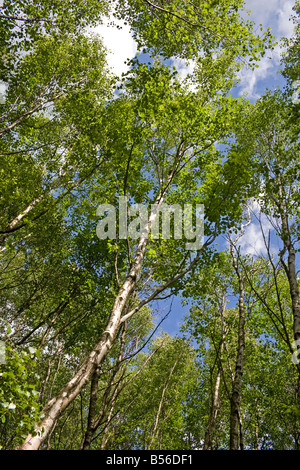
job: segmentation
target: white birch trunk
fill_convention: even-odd
[[[146,231],[147,235],[140,238],[137,248],[135,256],[126,279],[119,291],[116,298],[107,324],[105,330],[102,334],[98,343],[73,377],[61,390],[58,395],[48,402],[43,411],[45,418],[36,427],[35,432],[36,436],[28,435],[25,442],[20,449],[25,450],[38,450],[41,444],[46,438],[61,414],[76,397],[90,379],[96,368],[100,366],[103,360],[110,349],[119,327],[123,310],[128,299],[132,291],[135,286],[138,275],[141,269],[147,244],[149,231],[151,226],[155,219],[156,215],[152,214]],[[157,202],[159,206],[163,201],[163,197],[159,196]]]

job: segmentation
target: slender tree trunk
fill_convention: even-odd
[[[113,415],[113,414],[115,407],[116,401],[118,394],[118,387],[115,387],[111,401],[110,409],[108,414],[106,424],[103,431],[102,436],[100,447],[101,450],[104,450],[109,438],[109,434],[108,433]]]
[[[121,342],[119,354],[117,362],[106,390],[104,395],[104,399],[102,405],[100,409],[100,413],[98,417],[96,417],[96,407],[98,396],[98,386],[100,374],[100,368],[97,368],[94,373],[92,378],[91,385],[90,401],[88,419],[87,427],[85,435],[83,441],[82,446],[82,450],[89,450],[94,433],[102,419],[104,415],[107,402],[107,397],[110,393],[117,374],[120,368],[122,362],[125,345],[125,338],[127,326],[126,322],[122,325],[123,329],[121,337]],[[114,389],[113,394],[113,398],[110,400],[113,401],[118,389],[118,382]]]
[[[222,367],[221,360],[222,354],[224,347],[225,334],[224,329],[224,313],[226,306],[226,298],[224,294],[222,298],[221,312],[222,334],[218,352],[218,369],[214,389],[212,401],[211,411],[206,430],[205,435],[203,450],[208,450],[212,449],[213,434],[214,432],[216,420],[218,413],[220,405],[220,398],[219,400],[222,371]]]
[[[158,431],[159,420],[162,410],[163,402],[164,404],[165,395],[169,386],[173,373],[177,365],[179,360],[183,353],[183,349],[177,357],[170,371],[169,375],[165,384],[163,388],[161,397],[160,401],[156,415],[154,426],[152,431],[149,446],[148,444],[147,449],[151,449]]]
[[[291,229],[286,201],[284,195],[284,190],[280,174],[278,180],[279,192],[277,196],[271,192],[271,198],[279,210],[280,214],[282,234],[280,234],[284,247],[283,253],[287,249],[288,254],[287,263],[283,260],[283,254],[282,254],[280,259],[286,273],[289,284],[293,316],[293,329],[294,339],[296,343],[297,350],[300,350],[300,311],[299,290],[297,278],[296,259],[296,251],[293,242],[292,243]],[[296,365],[298,370],[299,376],[300,378],[300,365],[299,361]]]
[[[89,411],[87,427],[84,438],[82,446],[82,450],[89,450],[91,442],[94,432],[94,428],[93,423],[96,410],[97,399],[98,395],[98,386],[100,374],[100,368],[96,368],[93,374],[91,382],[91,389],[90,398]]]
[[[59,184],[60,180],[67,175],[68,171],[67,169],[65,172],[60,174],[52,183],[47,190],[38,197],[33,199],[24,210],[20,213],[8,224],[4,230],[0,230],[0,246],[3,245],[7,237],[16,231],[22,228],[26,224],[22,220],[42,201],[55,189],[59,188]],[[85,177],[91,176],[98,167],[96,164],[88,174],[79,179],[79,181],[72,185],[62,194],[56,199],[56,204],[61,199],[67,195],[75,188],[87,178]],[[38,215],[33,218],[33,220],[36,220],[48,212],[50,208],[48,208],[41,211]]]
[[[24,450],[37,450],[45,439],[58,418],[66,408],[76,397],[92,376],[96,368],[100,367],[106,355],[111,348],[113,340],[117,333],[120,323],[122,312],[127,301],[134,287],[143,259],[146,246],[146,241],[143,237],[140,241],[135,258],[128,275],[115,300],[112,311],[104,332],[102,334],[98,343],[73,377],[49,403],[45,407],[43,411],[45,417],[41,423],[35,429],[37,436],[28,436],[22,448]]]
[[[32,200],[32,202],[17,216],[12,220],[2,233],[4,234],[0,236],[0,244],[1,246],[4,242],[6,238],[10,233],[15,231],[17,228],[18,223],[31,211],[35,208],[35,206],[45,198],[46,194],[44,193],[38,197]]]
[[[110,400],[110,408],[106,421],[105,419],[106,424],[102,432],[101,431],[102,437],[100,448],[103,451],[110,437],[109,432],[110,427],[117,398],[124,388],[128,386],[142,371],[146,365],[152,358],[159,349],[163,346],[164,339],[159,346],[151,353],[137,372],[127,381],[123,382],[123,377],[126,371],[128,366],[125,367],[122,373],[121,381],[119,380],[113,392],[112,396]],[[104,407],[100,414],[95,421],[95,430],[103,423],[104,411]],[[126,410],[128,410],[137,397],[136,395],[125,408],[125,414],[123,410],[122,415],[126,415]],[[111,383],[116,378],[113,375]],[[106,398],[104,398],[104,404],[106,404]],[[120,417],[120,414],[118,409],[118,413]],[[134,353],[132,357],[136,355]]]
[[[287,215],[284,213],[282,216],[283,241],[288,252],[287,266],[285,263],[284,265],[288,280],[289,284],[292,305],[293,317],[293,325],[294,337],[295,341],[300,341],[300,310],[299,293],[299,289],[297,280],[296,257],[296,252],[293,244],[291,238]]]
[[[215,424],[217,416],[219,409],[219,398],[221,379],[221,367],[219,367],[216,379],[213,398],[212,404],[211,411],[205,434],[204,445],[203,450],[210,450],[212,447],[213,433],[215,428]]]
[[[239,291],[239,303],[238,307],[239,311],[238,338],[237,355],[236,360],[235,371],[230,402],[231,406],[230,419],[230,450],[238,450],[239,448],[243,449],[242,432],[242,426],[240,414],[240,410],[242,389],[242,379],[244,363],[245,337],[245,315],[246,311],[244,303],[244,298],[245,294],[243,278],[240,271],[237,258],[234,252],[233,244],[231,242],[231,253],[233,260],[233,266],[238,277]]]

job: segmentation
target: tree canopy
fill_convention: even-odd
[[[5,90],[0,94],[0,279],[0,449],[47,450],[300,450],[300,369],[298,357],[300,345],[300,309],[298,267],[299,239],[299,111],[298,88],[299,24],[292,39],[286,39],[281,72],[287,83],[283,88],[265,92],[255,100],[232,94],[243,66],[254,70],[266,53],[275,47],[274,36],[246,18],[243,0],[170,0],[11,1],[4,0],[0,10],[0,83]],[[103,38],[92,29],[104,22],[129,26],[139,53],[127,61],[127,71],[119,77],[111,71]],[[245,233],[254,224],[260,230],[265,249],[258,256],[245,249]],[[173,316],[172,301],[178,297],[186,311],[177,334],[166,331],[164,320]],[[174,65],[178,61],[192,61],[192,71],[183,79]],[[294,8],[296,25],[300,7],[297,1]]]

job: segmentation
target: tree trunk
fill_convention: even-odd
[[[216,379],[213,398],[212,404],[211,411],[205,434],[204,445],[203,450],[211,450],[212,448],[212,441],[215,424],[217,416],[219,409],[219,397],[221,378],[221,367],[219,367]]]
[[[82,445],[82,450],[89,450],[91,442],[94,432],[94,418],[96,410],[97,399],[98,395],[98,386],[100,374],[100,368],[96,368],[93,374],[91,384],[91,388],[90,399],[88,419],[87,428],[84,437]]]
[[[100,368],[102,362],[111,348],[121,323],[125,321],[149,301],[154,299],[157,295],[167,288],[174,282],[184,276],[200,260],[200,254],[205,246],[211,244],[217,234],[212,235],[198,252],[196,256],[187,267],[177,274],[154,292],[147,300],[143,299],[137,307],[127,314],[122,316],[124,308],[131,294],[135,287],[142,265],[148,240],[148,235],[158,213],[166,192],[177,169],[178,162],[176,162],[172,171],[169,175],[165,188],[161,190],[155,202],[157,211],[151,213],[145,236],[141,236],[136,251],[134,259],[131,265],[125,281],[118,291],[108,322],[104,331],[101,335],[99,341],[73,377],[61,390],[58,395],[48,402],[43,410],[44,419],[36,425],[34,436],[28,434],[25,443],[19,448],[23,450],[38,450],[42,442],[45,440],[61,414],[76,397],[91,378],[96,368]]]
[[[40,423],[36,425],[34,436],[28,435],[25,442],[20,448],[22,450],[38,450],[41,444],[46,438],[57,420],[61,414],[76,397],[91,378],[97,368],[99,369],[104,359],[111,348],[113,341],[117,334],[121,321],[122,313],[129,298],[136,284],[139,273],[141,269],[148,240],[148,235],[157,215],[157,213],[152,213],[145,229],[144,236],[140,237],[137,247],[134,259],[131,264],[128,274],[116,297],[108,322],[104,331],[101,335],[100,340],[94,348],[70,381],[62,388],[58,395],[48,402],[43,410],[44,419]],[[164,191],[161,191],[156,200],[158,210],[163,202],[165,192],[173,176],[173,172],[169,177],[168,183]]]
[[[220,390],[222,370],[222,364],[221,362],[222,358],[222,354],[224,347],[225,336],[224,325],[224,314],[226,307],[226,297],[227,296],[223,295],[222,300],[221,310],[221,314],[222,334],[218,352],[218,369],[215,384],[209,420],[206,429],[203,450],[212,450],[212,443],[216,420],[219,409],[220,403],[219,394],[220,396]]]
[[[290,230],[288,222],[288,216],[284,213],[281,218],[282,220],[283,241],[288,253],[287,265],[284,264],[285,269],[287,276],[289,284],[292,305],[293,317],[293,322],[294,337],[295,341],[300,341],[300,312],[299,291],[297,279],[296,260],[296,252],[293,244],[291,238]]]
[[[93,375],[91,383],[90,402],[87,426],[82,445],[82,450],[89,450],[95,432],[102,420],[105,414],[107,406],[107,401],[113,402],[113,406],[110,409],[111,415],[113,410],[119,384],[119,382],[115,385],[112,398],[108,400],[110,394],[117,374],[122,364],[124,350],[125,348],[125,338],[127,327],[126,321],[122,326],[123,330],[121,336],[121,341],[119,355],[111,377],[103,397],[102,403],[98,418],[96,415],[96,407],[98,396],[98,386],[100,374],[100,368],[96,369]],[[108,426],[111,418],[110,413],[106,427]]]
[[[300,350],[300,312],[299,291],[297,278],[296,259],[296,252],[291,235],[291,229],[289,221],[288,211],[284,197],[284,191],[280,176],[278,177],[279,190],[279,199],[272,193],[272,198],[280,212],[282,234],[281,232],[281,238],[285,248],[288,253],[287,265],[283,260],[283,256],[281,256],[281,262],[285,270],[288,280],[292,305],[293,319],[293,332],[297,350]],[[300,365],[299,361],[296,365],[300,376]],[[298,352],[297,357],[298,359]]]
[[[123,309],[135,285],[137,277],[141,267],[147,242],[146,238],[141,238],[138,246],[136,255],[128,275],[115,300],[112,311],[104,332],[102,334],[98,343],[73,377],[61,390],[58,395],[48,402],[43,411],[45,417],[42,422],[37,425],[35,430],[36,436],[29,435],[21,448],[23,450],[37,450],[45,439],[58,418],[68,405],[73,401],[93,375],[95,369],[100,367],[103,360],[110,349],[119,327]]]
[[[239,289],[239,303],[238,307],[239,311],[238,338],[238,342],[235,372],[232,388],[231,400],[230,401],[231,406],[230,419],[230,450],[238,450],[239,448],[243,449],[243,444],[242,440],[240,411],[242,388],[242,378],[244,362],[245,338],[245,311],[244,298],[245,294],[243,278],[238,265],[238,261],[233,249],[233,245],[231,242],[231,252],[233,260],[233,266],[238,277]]]
[[[156,415],[154,426],[150,437],[150,442],[147,446],[147,449],[151,449],[155,439],[158,432],[159,419],[162,411],[162,407],[164,402],[165,395],[169,386],[173,373],[177,365],[179,360],[183,353],[183,349],[177,357],[170,371],[169,375],[163,388],[161,397],[160,401]]]

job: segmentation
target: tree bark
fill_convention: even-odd
[[[220,397],[219,399],[222,371],[222,365],[221,360],[222,354],[224,347],[225,336],[224,327],[224,314],[226,306],[226,298],[224,294],[222,298],[221,313],[221,321],[222,327],[221,338],[217,352],[218,356],[218,369],[214,389],[211,408],[210,415],[207,425],[205,434],[203,450],[212,450],[213,435],[215,427],[216,419],[218,414],[220,403]]]
[[[284,247],[283,251],[288,250],[287,264],[283,259],[283,253],[280,259],[285,271],[288,280],[292,306],[293,320],[293,332],[297,350],[300,350],[300,311],[299,290],[297,278],[296,259],[296,251],[292,240],[291,231],[291,226],[289,220],[288,210],[284,194],[283,184],[280,176],[278,177],[279,193],[277,198],[272,192],[271,196],[273,201],[279,210],[280,214],[282,234],[280,234]],[[300,377],[300,361],[296,365]]]
[[[287,265],[283,263],[285,269],[289,284],[292,305],[293,317],[293,323],[294,337],[295,341],[300,340],[300,310],[299,293],[299,289],[297,280],[296,259],[296,252],[293,244],[291,238],[290,228],[289,226],[287,213],[283,212],[281,217],[283,236],[282,238],[285,246],[287,248],[288,254]]]
[[[93,375],[95,369],[100,367],[103,360],[110,349],[119,327],[123,309],[134,287],[142,262],[146,246],[146,240],[141,238],[137,251],[136,256],[128,275],[115,300],[108,323],[107,324],[105,330],[102,334],[98,343],[73,377],[61,390],[58,395],[51,400],[46,406],[43,411],[45,417],[42,422],[38,424],[35,430],[36,436],[29,435],[21,448],[24,450],[37,450],[45,439],[58,418],[66,408],[76,397]]]
[[[104,398],[100,409],[100,413],[98,417],[96,417],[96,407],[98,395],[98,386],[100,374],[100,368],[96,369],[93,375],[91,383],[90,403],[89,408],[88,420],[86,432],[83,441],[82,446],[82,450],[89,450],[92,440],[95,431],[104,417],[106,410],[107,403],[107,398],[110,394],[113,388],[113,397],[108,401],[112,401],[114,405],[114,403],[119,384],[119,382],[113,387],[116,376],[120,368],[122,363],[125,346],[125,339],[127,324],[125,323],[122,325],[123,329],[121,336],[121,343],[118,358],[108,385],[104,394]]]
[[[206,430],[205,435],[203,450],[212,450],[213,434],[215,428],[215,424],[217,416],[219,409],[219,398],[221,379],[221,367],[219,367],[218,370],[216,379],[215,384],[211,410],[209,419]]]
[[[240,270],[237,257],[234,252],[234,247],[232,242],[230,248],[233,261],[233,266],[238,279],[239,300],[238,307],[239,312],[238,335],[238,340],[236,361],[234,377],[230,402],[231,407],[230,416],[230,450],[238,450],[239,448],[243,449],[242,434],[241,430],[242,428],[240,412],[242,389],[242,379],[244,363],[245,337],[245,317],[246,311],[244,301],[245,293],[243,277]]]
[[[156,415],[154,426],[151,434],[149,446],[148,444],[147,449],[151,449],[154,442],[156,436],[158,432],[158,428],[159,420],[161,414],[165,396],[166,393],[174,371],[177,365],[179,360],[183,353],[183,349],[177,357],[170,371],[169,375],[163,388],[161,397],[160,401]]]

